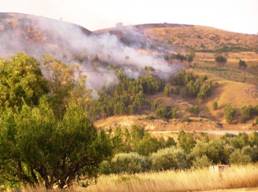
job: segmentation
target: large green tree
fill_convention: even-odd
[[[18,182],[30,184],[37,184],[43,182],[47,189],[57,185],[61,188],[72,183],[73,180],[82,175],[89,177],[95,176],[99,163],[110,154],[111,149],[108,137],[104,132],[97,132],[92,123],[87,118],[84,109],[75,104],[69,104],[62,119],[56,117],[46,101],[46,99],[42,99],[38,107],[30,107],[27,105],[23,105],[21,110],[15,114],[12,110],[7,110],[1,114],[0,123],[0,170],[1,180],[5,182]]]

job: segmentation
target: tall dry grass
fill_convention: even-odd
[[[258,187],[258,165],[257,165],[234,166],[227,168],[221,172],[212,171],[208,168],[202,169],[175,171],[154,172],[150,173],[143,173],[131,175],[127,174],[100,176],[96,185],[92,185],[87,188],[80,187],[76,185],[69,189],[64,191],[71,192],[158,192],[193,191],[206,191],[220,189],[248,188]],[[32,188],[30,187],[26,187],[21,191],[26,192],[46,192],[45,187]],[[61,192],[61,190],[53,190],[53,192]]]
[[[197,191],[219,189],[242,188],[258,187],[258,165],[248,165],[246,166],[234,166],[227,168],[221,172],[210,171],[208,168],[204,169],[195,170],[177,171],[155,172],[151,173],[144,173],[132,175],[119,175],[101,176],[98,180],[98,184],[88,187],[85,192],[149,192],[162,192],[185,191]]]

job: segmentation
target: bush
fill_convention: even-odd
[[[227,122],[230,123],[231,123],[235,120],[237,112],[236,108],[234,108],[230,105],[226,105],[224,109],[224,116]]]
[[[117,154],[113,157],[111,161],[112,171],[115,173],[136,173],[146,171],[149,166],[148,160],[143,156],[142,156],[137,153],[133,152],[129,153],[121,153]]]
[[[190,152],[192,149],[196,144],[196,142],[193,136],[193,134],[189,133],[185,133],[184,131],[180,131],[180,132],[178,136],[178,143],[179,147],[181,147],[186,153],[190,153]]]
[[[148,136],[145,136],[143,139],[138,142],[137,143],[135,149],[136,147],[136,152],[137,152],[142,155],[149,155],[151,153],[155,152],[159,149],[160,149],[162,145],[158,140],[158,139]]]
[[[112,173],[112,169],[110,161],[105,160],[101,162],[99,166],[99,172],[102,174],[108,174]]]
[[[151,162],[151,168],[154,170],[159,170],[178,169],[183,169],[189,167],[189,162],[188,162],[186,153],[181,149],[175,148],[176,147],[172,147],[168,148],[162,149],[155,153],[151,154],[150,158]]]
[[[251,157],[248,155],[243,153],[243,151],[239,149],[236,150],[231,154],[229,158],[229,162],[232,164],[246,164],[251,162]]]
[[[209,159],[206,155],[202,155],[201,157],[196,157],[193,162],[193,167],[197,168],[201,168],[208,167],[213,164],[211,162]]]
[[[214,140],[207,143],[208,142],[201,142],[199,141],[192,150],[191,153],[192,156],[196,158],[197,157],[201,158],[203,155],[207,156],[210,161],[215,164],[222,163],[227,163],[228,159],[228,155],[225,150],[225,144],[220,140]]]

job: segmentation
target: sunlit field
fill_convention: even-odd
[[[112,175],[100,176],[97,181],[97,184],[93,184],[86,188],[75,184],[72,189],[67,190],[73,192],[73,191],[84,192],[116,192],[163,192],[186,191],[212,191],[216,190],[228,192],[229,191],[243,191],[246,189],[250,189],[250,191],[256,191],[258,186],[258,164],[254,165],[238,166],[234,166],[228,167],[221,171],[219,171],[209,168],[201,169],[197,169],[181,171],[170,171],[146,173],[142,173],[133,175],[124,174],[118,175]],[[44,191],[44,188],[24,188],[23,192],[32,191]],[[83,181],[81,181],[79,185],[82,185]]]

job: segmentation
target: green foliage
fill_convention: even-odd
[[[112,171],[115,173],[125,173],[123,172],[132,173],[136,173],[145,171],[148,168],[149,164],[146,158],[145,157],[133,152],[129,153],[121,153],[117,154],[112,158],[111,163]]]
[[[43,76],[39,67],[39,63],[33,58],[27,55],[21,53],[14,56],[7,60],[0,61],[0,107],[10,107],[14,108],[16,107],[20,108],[25,103],[30,106],[37,105],[41,96],[48,93],[48,87],[46,79]]]
[[[224,116],[228,123],[236,122],[240,122],[239,121],[243,123],[250,120],[254,118],[258,115],[258,107],[256,106],[252,106],[250,105],[241,107],[239,110],[239,108],[235,108],[230,105],[226,105],[224,109]]]
[[[172,147],[168,148],[162,149],[155,153],[151,154],[150,158],[151,162],[151,166],[153,170],[159,170],[178,169],[183,169],[189,167],[189,164],[187,156],[185,152],[181,149],[175,148],[176,147]]]
[[[229,123],[233,123],[233,122],[236,117],[237,112],[236,108],[234,108],[230,105],[226,105],[224,109],[224,116],[225,120]]]
[[[185,131],[181,131],[178,136],[178,144],[185,152],[190,153],[190,152],[194,146],[195,146],[196,142],[193,136],[193,134],[184,132]]]
[[[171,84],[177,86],[181,95],[185,97],[196,98],[202,99],[206,98],[210,96],[213,88],[213,85],[211,81],[210,82],[206,76],[200,77],[195,75],[191,73],[182,72],[178,74],[173,78],[171,80]]]
[[[128,78],[125,74],[120,71],[118,73],[119,84],[111,88],[104,90],[100,93],[99,101],[99,105],[100,116],[109,116],[119,114],[119,115],[124,114],[134,114],[139,112],[146,108],[150,108],[149,102],[147,100],[145,95],[149,94],[153,94],[162,90],[164,86],[164,82],[160,79],[151,74],[147,74],[137,79],[132,79]]]
[[[236,150],[231,154],[229,159],[230,163],[235,164],[246,164],[251,162],[251,157],[248,155],[243,153],[243,150],[238,149]]]
[[[56,184],[62,189],[65,185],[69,185],[77,176],[84,175],[91,177],[96,176],[98,165],[102,160],[110,154],[111,150],[109,140],[106,134],[103,132],[98,133],[91,123],[87,119],[85,111],[80,107],[74,104],[70,104],[67,108],[65,113],[62,119],[57,119],[44,98],[40,103],[38,107],[30,107],[24,104],[20,112],[14,113],[8,109],[1,114],[0,125],[1,129],[0,134],[0,160],[1,164],[0,168],[1,176],[7,180],[31,184],[36,184],[43,181],[47,189]]]
[[[201,158],[202,156],[206,156],[211,162],[216,164],[220,163],[224,163],[223,164],[228,162],[228,155],[226,145],[224,146],[225,142],[224,144],[223,141],[217,140],[212,140],[214,141],[204,142],[198,142],[191,152],[193,157],[197,158]]]
[[[148,136],[144,136],[136,145],[136,150],[139,154],[147,156],[148,155],[152,153],[157,151],[158,149],[162,148],[162,146],[159,140],[155,138]]]
[[[76,65],[69,64],[68,65],[50,56],[45,56],[42,65],[42,69],[46,75],[48,83],[49,91],[48,95],[48,99],[56,116],[60,118],[64,115],[66,106],[71,100],[86,109],[87,109],[88,113],[89,118],[91,114],[94,114],[93,110],[96,107],[92,107],[91,91],[85,86],[86,82],[86,77],[81,73],[80,68]]]
[[[162,118],[167,120],[172,118],[173,116],[173,112],[171,107],[169,106],[159,106],[156,110],[155,112],[157,117]]]
[[[200,168],[209,167],[212,163],[206,155],[202,155],[202,156],[199,157],[199,156],[194,159],[193,163],[193,167],[198,168]]]

